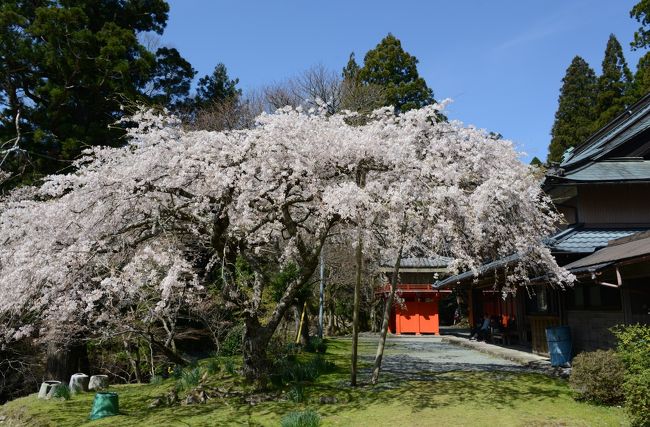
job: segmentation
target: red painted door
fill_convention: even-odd
[[[434,334],[439,334],[438,303],[437,298],[432,301],[423,302],[417,301],[405,301],[404,306],[396,308],[396,334],[407,333],[413,333],[418,334],[425,333]]]

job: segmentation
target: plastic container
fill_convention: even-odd
[[[98,392],[95,396],[89,419],[91,420],[95,420],[119,414],[119,403],[118,394],[114,392]]]
[[[546,334],[550,358],[551,360],[551,365],[555,367],[560,366],[569,366],[572,359],[572,347],[571,334],[569,326],[556,326],[552,327],[546,328]]]

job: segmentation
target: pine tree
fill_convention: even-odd
[[[640,23],[641,25],[634,34],[634,40],[631,44],[632,48],[636,49],[648,47],[650,44],[650,30],[647,25],[650,24],[650,0],[642,0],[637,4],[636,4],[630,12],[630,16]]]
[[[602,63],[602,74],[598,80],[598,93],[596,105],[596,120],[592,130],[595,131],[605,125],[625,110],[630,101],[630,93],[632,82],[632,74],[629,69],[625,60],[621,45],[612,33],[609,38],[605,52],[605,56]]]
[[[363,83],[377,85],[383,87],[385,91],[386,105],[394,106],[397,113],[431,104],[435,102],[432,91],[427,85],[424,79],[419,76],[417,69],[417,58],[404,51],[399,40],[389,33],[375,48],[367,52],[364,59],[364,65],[359,71],[359,77]]]
[[[568,148],[581,144],[592,132],[594,120],[594,105],[597,94],[597,85],[595,72],[583,58],[576,56],[572,61],[566,72],[560,92],[557,111],[555,115],[555,121],[551,133],[552,138],[549,147],[548,162],[560,162],[563,154]]]
[[[635,102],[650,92],[650,52],[644,55],[638,62],[630,97],[631,102]]]
[[[195,102],[197,109],[209,107],[214,104],[223,103],[238,98],[241,94],[241,90],[236,87],[239,82],[238,78],[232,79],[228,76],[227,69],[223,63],[219,63],[214,69],[212,75],[207,75],[200,79],[198,83]]]

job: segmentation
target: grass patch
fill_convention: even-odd
[[[310,367],[320,373],[308,382],[311,372],[303,371],[287,373],[306,380],[282,385],[281,390],[270,396],[253,401],[248,398],[251,392],[238,375],[229,374],[225,357],[219,360],[220,370],[209,376],[205,386],[234,391],[230,396],[210,399],[204,404],[149,407],[150,402],[174,389],[176,379],[170,378],[153,384],[113,386],[109,389],[119,394],[121,415],[91,422],[87,419],[92,405],[93,393],[83,393],[72,396],[70,400],[39,400],[33,395],[10,402],[0,408],[0,415],[8,416],[4,425],[55,426],[187,426],[238,425],[279,426],[293,413],[313,412],[319,417],[321,426],[372,425],[376,426],[481,425],[522,426],[613,426],[628,425],[622,408],[600,406],[574,401],[566,381],[528,373],[458,371],[424,374],[416,381],[385,375],[377,387],[368,385],[370,358],[361,359],[361,387],[349,388],[350,340],[336,339],[327,341],[328,353],[315,363],[314,355],[298,355],[299,364],[331,365]],[[361,341],[360,354],[366,357],[374,355],[375,343]],[[303,399],[293,399],[290,395],[294,384],[303,386]],[[389,355],[401,352],[399,346],[391,346]],[[208,361],[202,361],[201,366],[207,367]]]

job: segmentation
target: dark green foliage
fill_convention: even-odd
[[[52,398],[66,400],[70,400],[71,396],[71,391],[68,385],[64,384],[59,384],[54,387],[54,389],[52,393]]]
[[[181,371],[181,376],[178,382],[179,389],[184,390],[188,390],[197,386],[201,380],[202,372],[200,368],[197,366],[185,369]]]
[[[221,368],[220,365],[219,361],[215,358],[210,358],[212,359],[209,359],[206,365],[207,372],[211,375],[213,375],[219,372]]]
[[[298,383],[312,382],[321,375],[326,373],[333,372],[336,367],[333,363],[326,360],[322,355],[319,354],[306,361],[299,361],[294,357],[287,357],[279,360],[274,364],[270,378],[273,385],[279,388],[285,385],[290,385]]]
[[[645,427],[650,426],[650,369],[646,369],[635,375],[628,375],[623,386],[623,390],[625,397],[625,408],[632,426],[639,427]]]
[[[389,33],[376,47],[366,53],[363,66],[358,73],[359,79],[365,84],[381,86],[384,90],[385,105],[394,107],[397,113],[429,105],[435,102],[432,91],[417,71],[417,58],[404,51],[399,40]],[[349,63],[345,70],[354,71],[354,65]]]
[[[295,403],[299,403],[304,402],[306,397],[305,392],[305,386],[301,383],[295,383],[291,385],[291,386],[287,394],[288,398]]]
[[[185,106],[188,98],[192,80],[196,73],[190,63],[184,59],[176,49],[163,47],[156,50],[156,65],[151,80],[151,91],[150,95],[154,103],[177,110]]]
[[[158,385],[162,383],[163,379],[163,377],[159,375],[154,375],[152,376],[151,377],[149,383],[154,385]]]
[[[233,360],[231,359],[226,359],[224,363],[224,371],[230,375],[235,375],[237,372],[236,366]]]
[[[543,166],[543,162],[536,156],[531,160],[530,165],[534,166],[541,167]]]
[[[352,84],[360,84],[360,78],[359,73],[361,69],[356,61],[354,52],[352,52],[349,57],[347,65],[343,68],[342,75],[343,80],[348,82]]]
[[[201,78],[198,83],[195,104],[195,108],[204,108],[231,100],[241,95],[241,90],[236,88],[240,79],[233,79],[232,81],[228,75],[227,70],[224,64],[220,63],[214,68],[212,75],[207,75]]]
[[[650,46],[650,31],[648,27],[650,15],[650,0],[642,0],[636,4],[630,12],[630,16],[639,22],[641,25],[634,34],[634,40],[631,44],[633,49],[644,48]]]
[[[574,358],[572,370],[569,383],[576,394],[577,399],[602,404],[613,405],[623,401],[622,385],[624,380],[625,368],[622,362],[614,350],[598,350],[593,352],[583,352]]]
[[[577,146],[586,140],[590,135],[594,126],[595,114],[594,106],[596,101],[597,93],[596,74],[582,57],[576,56],[566,71],[558,102],[558,109],[555,115],[555,121],[551,133],[552,138],[549,147],[548,162],[560,162],[564,153],[568,148]]]
[[[633,325],[619,326],[611,330],[618,339],[617,350],[621,359],[625,365],[627,370],[632,374],[636,374],[648,369],[650,369],[650,325],[634,324]]]
[[[111,125],[124,114],[120,106],[144,102],[153,102],[173,107],[187,94],[194,71],[175,49],[160,48],[156,53],[148,51],[138,40],[138,34],[150,32],[162,33],[167,21],[169,7],[165,0],[30,0],[6,0],[0,3],[0,116],[0,140],[4,142],[17,136],[15,121],[19,115],[20,138],[17,147],[0,167],[14,173],[14,178],[2,185],[6,187],[32,182],[45,174],[68,170],[72,161],[85,147],[97,145],[122,145],[123,130]]]
[[[630,93],[630,103],[635,102],[645,95],[650,92],[650,51],[641,57],[637,65],[637,69],[635,74],[634,79]]]
[[[605,52],[605,56],[602,63],[602,73],[598,80],[598,93],[596,103],[596,118],[593,130],[595,131],[602,127],[624,111],[630,101],[629,96],[632,83],[632,75],[628,67],[620,44],[612,33],[609,38]]]
[[[311,337],[305,348],[307,352],[324,354],[327,349],[327,345],[324,339],[317,337]]]
[[[243,337],[245,328],[243,324],[239,324],[232,327],[229,331],[225,338],[221,343],[219,349],[219,355],[226,356],[241,355],[242,351]]]
[[[270,285],[271,294],[274,301],[279,301],[287,288],[291,283],[299,277],[300,270],[295,263],[289,263],[286,267],[272,278],[269,285]],[[306,287],[299,292],[296,298],[301,300],[308,296],[310,289]]]
[[[616,327],[612,331],[618,339],[617,351],[626,368],[625,381],[623,387],[625,398],[625,409],[633,426],[650,426],[650,325],[636,324]]]
[[[312,410],[305,410],[307,411],[295,412],[291,412],[282,418],[281,423],[281,427],[316,427],[320,426],[320,417],[317,413]]]

